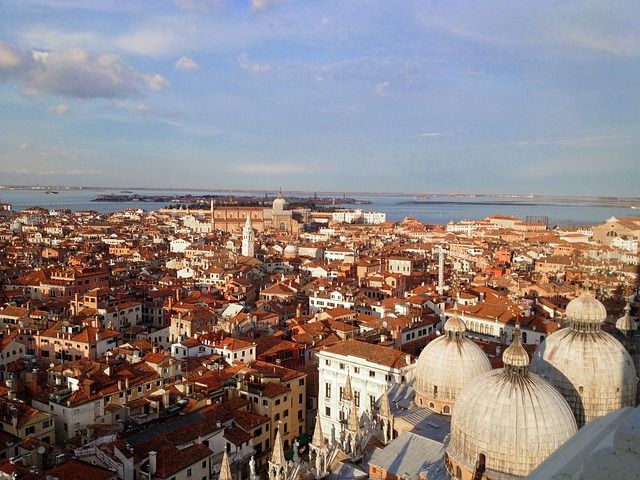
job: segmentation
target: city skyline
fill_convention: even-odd
[[[640,72],[640,36],[632,22],[640,12],[637,3],[621,1],[605,5],[594,2],[542,2],[533,7],[497,1],[477,5],[468,1],[439,5],[428,2],[405,2],[401,10],[383,2],[301,2],[258,0],[243,2],[184,0],[173,2],[115,2],[31,0],[5,3],[0,24],[0,101],[4,108],[0,120],[0,174],[4,184],[58,184],[78,186],[131,185],[150,188],[165,185],[189,189],[272,190],[281,184],[286,190],[375,191],[497,193],[637,196],[640,126],[637,121],[638,95],[634,80]]]

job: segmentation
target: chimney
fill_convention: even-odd
[[[299,302],[296,306],[296,318],[300,318],[302,315],[302,308],[300,303]]]
[[[149,451],[149,473],[151,476],[155,475],[157,468],[157,452],[155,451]]]

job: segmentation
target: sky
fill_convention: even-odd
[[[442,192],[640,196],[640,3],[636,0],[603,0],[515,2],[511,0],[457,1],[285,0],[2,0],[0,7],[0,184],[287,190],[327,191]]]

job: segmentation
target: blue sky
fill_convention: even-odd
[[[420,192],[497,192],[640,196],[640,2],[633,0],[536,1],[412,1],[174,0],[4,0],[0,8],[0,183],[213,188]]]

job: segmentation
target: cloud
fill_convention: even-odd
[[[59,104],[52,106],[47,110],[51,113],[54,113],[60,115],[66,114],[70,109],[70,105],[66,104]]]
[[[314,171],[312,167],[308,165],[302,165],[290,163],[273,163],[269,164],[253,163],[245,163],[230,168],[232,172],[246,174],[273,175],[294,174],[307,173],[311,173]]]
[[[436,138],[441,137],[448,136],[452,134],[452,132],[426,132],[415,135],[414,138]]]
[[[60,50],[70,48],[76,48],[80,47],[84,49],[95,50],[100,50],[109,41],[97,33],[88,31],[68,32],[52,29],[42,25],[37,25],[25,31],[20,35],[22,43],[39,49],[48,50]]]
[[[106,54],[92,55],[80,48],[70,48],[46,52],[36,51],[22,51],[6,44],[0,44],[0,79],[5,78],[15,79],[24,86],[23,94],[27,96],[36,96],[42,94],[49,94],[80,98],[122,98],[140,95],[146,86],[155,91],[165,88],[169,83],[165,78],[157,74],[144,74],[129,66],[118,54]]]
[[[378,94],[382,94],[386,93],[387,90],[390,85],[390,82],[388,81],[383,81],[385,82],[378,83],[375,88],[375,92]]]
[[[129,101],[115,100],[112,105],[113,107],[132,114],[144,116],[152,115],[153,110],[148,104],[140,102],[133,102]]]
[[[605,134],[603,135],[596,135],[576,137],[568,137],[564,138],[558,137],[542,137],[522,140],[510,143],[507,145],[526,146],[559,146],[566,147],[587,148],[611,146],[626,146],[640,144],[640,135],[616,134]]]
[[[114,39],[113,44],[122,49],[131,53],[156,57],[164,55],[174,51],[179,43],[173,32],[167,29],[153,28],[143,29],[122,35]]]
[[[237,62],[240,67],[241,68],[255,74],[264,73],[268,72],[271,67],[267,64],[263,64],[249,61],[249,55],[245,52],[244,52],[237,56]]]
[[[251,10],[255,12],[264,10],[270,7],[279,3],[281,2],[278,0],[250,0],[251,4]]]
[[[193,70],[199,68],[199,65],[191,58],[184,56],[183,56],[179,58],[175,64],[175,67],[182,70]]]
[[[23,60],[20,52],[12,47],[4,43],[0,43],[0,72],[5,71],[9,71],[18,68],[21,64]]]
[[[159,91],[169,86],[169,81],[161,75],[156,73],[152,74],[144,75],[150,89],[154,91]]]

